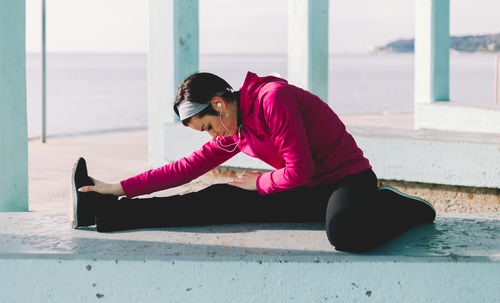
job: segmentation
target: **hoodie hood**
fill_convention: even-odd
[[[261,88],[266,84],[272,82],[278,82],[289,83],[284,79],[273,76],[260,77],[256,74],[249,71],[247,74],[243,84],[240,90],[240,108],[242,117],[242,121],[244,121],[252,111],[254,103],[258,96]]]

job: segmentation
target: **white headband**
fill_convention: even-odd
[[[190,100],[182,100],[178,105],[179,116],[181,121],[182,121],[197,114],[203,110],[210,105],[210,103],[206,104],[204,104],[188,101]]]
[[[179,114],[180,120],[182,121],[197,114],[206,108],[210,105],[210,102],[206,104],[194,102],[193,101],[184,99],[184,100],[180,101],[177,106]],[[220,96],[225,92],[218,92],[213,95],[216,96]]]

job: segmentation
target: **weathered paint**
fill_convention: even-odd
[[[500,184],[500,139],[497,135],[429,130],[417,130],[365,127],[350,127],[348,129],[374,168],[377,175],[380,179],[395,180],[441,184],[498,188]],[[209,140],[209,136],[205,133],[195,132],[188,128],[178,124],[165,124],[165,142],[185,142],[185,144],[171,145],[166,151],[164,161],[174,161],[189,154],[200,147],[205,142]],[[274,169],[258,159],[249,157],[240,153],[222,165],[226,166],[256,169]]]
[[[178,120],[172,108],[178,86],[188,75],[198,71],[199,67],[199,19],[198,0],[150,0],[149,30],[150,34],[148,58],[148,107],[149,139],[149,163],[151,168],[161,165],[164,152],[164,146],[163,123],[173,122]]]
[[[327,103],[328,89],[328,26],[329,0],[289,0],[288,7],[288,74],[287,79],[293,84],[308,90],[317,95]]]
[[[208,261],[204,262],[186,261],[169,262],[146,259],[142,261],[81,260],[28,259],[0,260],[2,291],[0,298],[3,302],[86,302],[278,302],[467,302],[495,302],[500,299],[498,288],[500,265],[485,263],[403,263],[399,262],[321,263],[290,263]],[[88,263],[93,264],[92,269],[87,270]]]
[[[100,301],[105,302],[144,301],[155,302],[303,302],[493,302],[500,299],[497,283],[500,277],[500,242],[496,239],[500,229],[500,214],[439,214],[434,224],[425,224],[414,228],[392,241],[370,252],[353,254],[335,251],[326,238],[323,223],[255,223],[163,228],[126,231],[111,233],[97,233],[93,227],[79,230],[72,230],[65,213],[0,213],[0,282],[2,286],[0,302],[67,302],[69,297],[74,302]]]
[[[431,103],[435,101],[449,101],[449,0],[420,0],[415,2],[415,77],[414,81],[415,89],[415,103]]]
[[[25,43],[25,0],[1,0],[0,5],[0,211],[28,211],[28,155],[27,132],[26,94],[26,65],[25,60],[26,56]]]

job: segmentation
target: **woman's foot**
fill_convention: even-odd
[[[105,209],[110,201],[116,201],[118,197],[110,194],[103,194],[96,192],[81,192],[77,190],[81,187],[88,185],[95,185],[93,179],[88,176],[85,158],[80,157],[75,164],[72,173],[71,187],[72,209],[71,214],[72,218],[72,227],[75,228],[88,226],[96,224],[95,215],[98,207],[101,206]]]
[[[95,225],[95,215],[90,206],[93,193],[87,192],[88,193],[79,192],[78,188],[88,185],[94,185],[93,181],[89,178],[86,165],[86,162],[84,158],[80,157],[75,164],[73,168],[72,175],[71,197],[72,199],[72,227],[75,228],[84,226]]]
[[[407,210],[408,219],[412,221],[411,223],[415,224],[428,223],[433,222],[436,216],[436,212],[432,204],[425,200],[417,197],[405,194],[394,188],[389,186],[381,186],[378,190],[382,196],[382,200],[391,202],[399,204],[404,204],[405,210]]]

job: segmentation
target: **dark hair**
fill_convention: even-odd
[[[177,93],[176,99],[173,107],[175,112],[179,117],[178,105],[183,99],[202,104],[209,104],[212,98],[219,93],[223,93],[218,95],[226,101],[232,102],[237,100],[239,96],[239,92],[233,92],[231,87],[225,80],[214,74],[205,72],[199,72],[191,75],[184,80],[179,86]],[[220,114],[210,106],[209,106],[194,116],[200,118],[206,115],[216,116]],[[192,117],[182,120],[182,122],[186,127]]]

